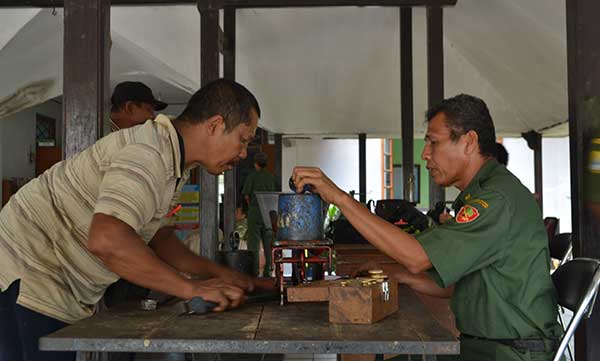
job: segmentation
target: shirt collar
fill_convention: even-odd
[[[110,124],[111,132],[115,132],[121,129],[120,128],[112,119],[113,118],[109,118],[109,119]]]
[[[481,190],[481,183],[489,178],[491,175],[497,168],[500,164],[494,159],[490,159],[481,167],[469,184],[459,195],[453,203],[453,207],[455,210],[461,207],[468,202],[472,198],[473,194],[478,194]]]
[[[154,120],[154,121],[162,126],[166,127],[168,132],[171,144],[173,153],[175,174],[178,179],[182,177],[184,157],[183,156],[184,149],[179,145],[184,143],[182,141],[180,144],[179,136],[175,128],[172,123],[171,119],[165,115],[159,113]]]

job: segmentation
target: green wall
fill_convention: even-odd
[[[420,203],[416,204],[418,208],[422,208],[429,209],[429,174],[426,167],[426,162],[421,159],[421,154],[425,144],[424,139],[414,139],[414,165],[420,164]],[[402,164],[402,143],[401,139],[393,139],[393,161],[394,165],[398,164]],[[395,194],[395,198],[401,198],[402,195]]]

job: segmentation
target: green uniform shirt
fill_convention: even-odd
[[[261,191],[275,191],[277,188],[275,176],[270,173],[270,172],[263,168],[263,169],[255,171],[248,175],[244,183],[244,186],[242,191],[243,195],[251,196],[251,201],[248,207],[258,209],[258,203],[254,192]]]
[[[457,328],[464,334],[493,339],[503,339],[553,337],[560,335],[560,327],[557,322],[557,305],[556,294],[549,273],[549,253],[547,236],[539,209],[532,195],[513,174],[495,160],[490,160],[480,170],[465,190],[459,195],[454,204],[456,217],[437,227],[416,236],[431,260],[434,267],[428,271],[430,275],[443,288],[455,283],[455,290],[451,305],[456,317]]]

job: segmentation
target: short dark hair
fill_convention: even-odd
[[[267,154],[261,151],[255,154],[253,158],[255,163],[261,168],[265,168],[267,166],[268,162],[268,158]]]
[[[495,130],[493,122],[487,106],[483,100],[474,96],[465,94],[461,94],[451,98],[445,99],[431,108],[427,112],[427,122],[431,121],[437,114],[444,113],[447,119],[447,125],[450,130],[450,137],[452,141],[455,141],[461,136],[472,130],[478,134],[478,141],[480,149],[480,153],[484,155],[496,157],[496,141]]]
[[[508,152],[507,151],[505,147],[500,143],[496,143],[496,158],[498,162],[506,166],[508,162],[509,158]]]
[[[225,79],[218,79],[207,84],[193,94],[184,110],[177,118],[177,120],[193,123],[201,123],[213,116],[220,115],[224,118],[227,131],[230,131],[240,124],[248,124],[251,119],[251,111],[254,110],[259,118],[261,114],[258,102],[253,94],[247,89],[237,82]]]

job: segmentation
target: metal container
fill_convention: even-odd
[[[287,194],[280,192],[269,192],[259,191],[254,193],[258,202],[261,215],[264,224],[266,228],[271,230],[276,234],[277,228],[273,229],[273,223],[277,223],[277,216],[279,197],[282,194]]]
[[[308,193],[304,194],[286,193],[279,194],[278,207],[278,223],[277,240],[306,241],[323,239],[323,226],[324,220],[323,203],[321,199],[318,195]]]
[[[237,250],[233,251],[219,252],[218,255],[218,259],[219,263],[227,266],[241,273],[244,273],[249,275],[253,275],[253,271],[254,255],[252,251],[246,250]]]

